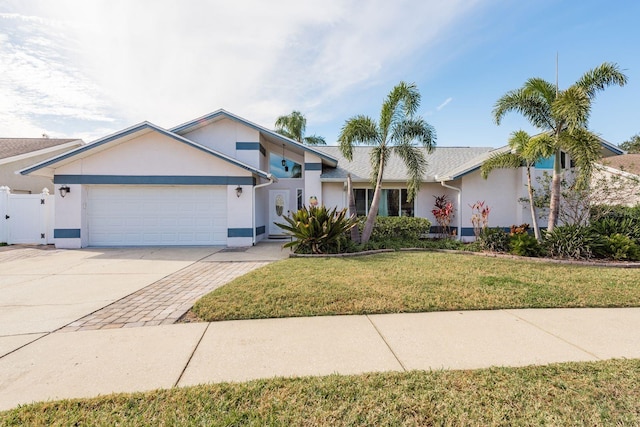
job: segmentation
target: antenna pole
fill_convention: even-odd
[[[558,52],[556,52],[556,99],[558,96]]]

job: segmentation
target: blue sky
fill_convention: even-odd
[[[517,114],[509,114],[499,127],[492,122],[491,111],[496,100],[507,91],[520,87],[530,76],[555,81],[555,59],[559,53],[559,87],[567,87],[588,70],[606,61],[618,63],[630,79],[625,88],[612,87],[599,94],[593,108],[589,127],[610,142],[619,143],[639,132],[640,90],[640,32],[637,28],[640,2],[622,1],[490,0],[486,1],[378,0],[328,0],[321,2],[298,0],[259,1],[255,0],[220,1],[116,0],[0,0],[0,136],[7,137],[81,137],[88,142],[145,120],[167,128],[222,108],[270,128],[276,117],[298,109],[307,115],[307,133],[322,135],[333,145],[345,120],[359,113],[377,118],[383,98],[400,79],[418,84],[423,98],[420,113],[436,128],[439,146],[503,146],[514,129],[536,132]]]

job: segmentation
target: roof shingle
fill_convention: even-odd
[[[0,159],[3,159],[57,146],[74,141],[78,141],[78,139],[63,139],[41,138],[0,138]]]

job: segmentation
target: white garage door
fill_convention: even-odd
[[[196,245],[225,245],[227,241],[227,227],[226,186],[89,186],[87,209],[89,245],[94,246]]]

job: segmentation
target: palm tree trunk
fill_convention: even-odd
[[[527,166],[527,181],[529,200],[532,219],[532,224],[534,231],[534,235],[537,241],[541,240],[540,232],[537,219],[537,215],[536,208],[534,202],[534,194],[532,184],[531,174],[531,170],[530,166]]]
[[[348,201],[349,217],[357,217],[357,211],[355,199],[353,192],[351,175],[349,173],[347,176],[347,185]],[[360,234],[358,226],[356,226],[351,228],[350,234],[351,240],[355,243],[360,243]]]
[[[551,188],[551,194],[549,218],[548,219],[547,233],[551,233],[557,224],[559,215],[560,203],[561,183],[562,173],[560,155],[561,157],[561,150],[557,148],[554,161],[554,167]]]
[[[372,203],[370,208],[361,238],[361,243],[367,243],[371,237],[375,223],[376,218],[380,201],[381,194],[382,180],[384,168],[384,152],[380,157],[378,175]]]

